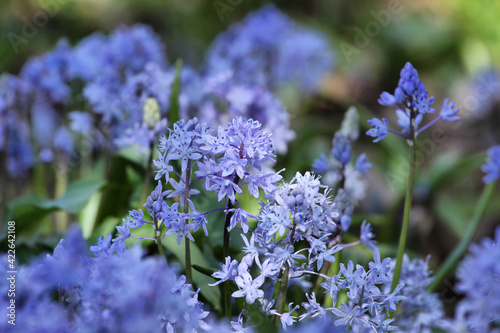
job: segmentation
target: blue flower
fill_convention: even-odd
[[[302,302],[302,306],[306,311],[306,313],[302,314],[299,318],[300,322],[301,321],[306,318],[323,318],[326,314],[326,310],[316,301],[316,297],[314,291],[310,296],[307,292],[306,294],[307,302]]]
[[[319,174],[321,174],[326,173],[329,169],[328,159],[326,155],[323,152],[320,157],[314,160],[312,167],[313,171]]]
[[[466,296],[458,304],[454,321],[463,323],[470,331],[485,332],[489,332],[492,327],[496,327],[500,321],[500,285],[499,281],[500,267],[500,227],[496,227],[494,239],[484,237],[479,244],[472,244],[470,247],[470,252],[459,266],[457,270],[457,276],[459,280],[457,284],[457,290]]]
[[[482,165],[481,170],[487,174],[483,178],[484,183],[490,183],[495,181],[499,178],[500,174],[500,145],[492,146],[488,151],[488,157],[485,164]]]
[[[455,103],[456,102],[449,102],[449,98],[446,98],[443,102],[443,106],[440,115],[441,120],[445,122],[455,122],[461,120],[461,117],[456,116],[459,111],[459,109],[454,109]]]
[[[348,164],[350,160],[351,148],[349,139],[339,131],[336,132],[334,137],[333,142],[332,156],[338,161],[344,165]]]
[[[140,208],[139,210],[135,210],[129,211],[130,216],[132,220],[128,224],[131,228],[136,229],[144,225],[145,221],[144,218],[144,214]]]
[[[357,159],[356,158],[355,168],[357,171],[366,176],[369,169],[370,170],[372,166],[372,165],[368,160],[366,155],[365,153],[361,153],[363,154],[359,155]]]
[[[371,225],[365,221],[364,220],[361,226],[361,231],[360,240],[369,248],[375,251],[377,248],[375,244],[376,242],[371,239],[375,237],[375,236],[371,230]]]
[[[385,258],[382,262],[381,260],[379,251],[376,248],[374,251],[374,262],[369,262],[369,267],[370,269],[367,276],[371,279],[374,284],[386,283],[390,283],[391,280],[388,274],[390,270],[390,266],[391,258]]]
[[[70,121],[70,129],[75,132],[80,134],[87,135],[92,131],[93,127],[93,122],[92,115],[89,113],[77,111],[73,111],[68,114],[68,117]]]
[[[235,281],[239,289],[239,290],[232,293],[232,297],[245,297],[247,304],[253,304],[257,298],[262,298],[265,292],[259,289],[262,285],[264,283],[265,277],[261,275],[255,279],[252,279],[251,275],[247,272],[241,272],[243,273],[235,277]]]
[[[367,131],[366,134],[376,138],[372,141],[374,142],[378,142],[384,139],[387,135],[388,131],[388,126],[387,128],[388,123],[386,119],[384,118],[381,120],[377,118],[372,118],[374,119],[368,120],[368,122],[373,128]]]
[[[397,107],[398,124],[402,129],[402,133],[396,132],[392,132],[414,141],[414,137],[409,138],[408,134],[415,136],[438,121],[451,122],[460,120],[460,117],[455,117],[459,109],[453,109],[455,103],[449,103],[449,99],[445,99],[440,116],[427,124],[419,130],[419,126],[423,119],[423,116],[427,113],[434,113],[436,110],[431,107],[434,101],[434,97],[430,97],[423,82],[419,78],[418,73],[414,67],[408,62],[401,71],[400,78],[398,85],[393,94],[387,92],[383,92],[378,100],[381,105]],[[366,134],[377,138],[374,142],[382,140],[387,134],[387,123],[384,124],[379,120],[375,118],[368,121],[374,128],[368,131]]]
[[[228,280],[234,280],[237,275],[238,260],[232,260],[232,262],[229,256],[225,258],[225,264],[220,263],[220,265],[222,269],[222,271],[217,271],[212,274],[212,277],[219,279],[219,281],[209,285],[213,286],[221,283]]]
[[[398,100],[391,94],[387,92],[383,92],[378,100],[379,104],[386,106],[395,106],[398,102]],[[401,100],[400,102],[402,102]]]
[[[398,109],[396,113],[398,117],[398,124],[401,128],[402,129],[402,133],[409,134],[410,132],[411,122],[410,117],[411,119],[409,112],[405,111],[402,111]],[[417,129],[423,118],[423,114],[420,113],[415,116],[413,125],[415,129]]]
[[[232,209],[228,211],[233,213],[233,214],[230,220],[230,229],[231,229],[235,228],[238,223],[240,223],[244,233],[248,233],[248,218],[255,219],[256,219],[256,217],[243,209],[239,208],[235,209]]]
[[[112,236],[109,232],[105,239],[104,236],[97,238],[98,243],[91,246],[90,245],[90,250],[94,255],[94,256],[98,257],[110,255],[112,251],[110,251]]]
[[[341,246],[337,244],[331,248],[325,251],[319,253],[311,262],[313,262],[317,259],[317,267],[319,271],[323,265],[323,261],[325,260],[331,263],[335,262],[335,258],[334,254],[339,251],[343,249],[342,246]]]
[[[211,75],[223,72],[229,72],[233,73],[235,83],[246,85],[257,85],[267,87],[274,91],[286,85],[293,85],[306,92],[316,91],[321,80],[334,66],[334,54],[326,36],[318,32],[298,26],[288,17],[272,5],[268,5],[258,11],[250,14],[240,23],[234,25],[217,37],[211,46],[206,61],[208,71]]]

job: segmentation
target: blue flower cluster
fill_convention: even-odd
[[[239,261],[226,257],[220,271],[214,272],[213,277],[220,279],[215,284],[230,280],[235,282],[239,289],[231,295],[236,298],[243,296],[248,304],[258,303],[264,313],[280,317],[283,327],[291,326],[298,318],[292,313],[302,311],[299,320],[326,316],[327,311],[336,320],[335,325],[345,328],[351,326],[361,330],[374,327],[382,331],[388,330],[390,321],[388,316],[390,311],[395,311],[396,305],[403,297],[398,294],[401,287],[392,293],[384,294],[378,286],[391,281],[388,276],[390,259],[381,260],[377,249],[368,272],[359,266],[353,271],[354,267],[351,261],[346,268],[341,262],[339,273],[331,278],[320,272],[325,262],[334,262],[336,252],[351,244],[339,245],[341,230],[341,213],[336,206],[337,201],[329,196],[329,189],[320,183],[318,178],[307,172],[303,175],[298,172],[290,183],[283,183],[273,192],[266,195],[267,203],[261,203],[261,211],[256,218],[257,226],[255,230],[249,230],[250,236],[241,235],[246,245],[243,249],[244,257]],[[302,303],[302,307],[290,305],[285,313],[275,307],[276,303],[272,290],[289,280],[289,284],[299,286],[307,292],[311,289],[310,279],[318,275],[327,281],[320,285],[336,305],[337,293],[345,289],[352,303],[344,304],[342,308],[330,307],[324,308],[318,303],[314,292],[307,294],[308,302]],[[252,274],[256,268],[258,274],[255,278]],[[366,234],[365,238],[369,239],[370,235]]]
[[[25,176],[34,163],[51,163],[61,158],[68,162],[79,140],[92,137],[92,148],[112,150],[133,145],[152,154],[157,143],[157,158],[153,160],[157,185],[147,198],[143,209],[131,210],[114,235],[101,236],[89,249],[78,227],[71,227],[52,253],[21,266],[16,277],[16,312],[20,319],[16,324],[18,331],[82,332],[149,331],[173,332],[224,331],[252,332],[252,310],[292,331],[297,329],[336,332],[424,332],[447,331],[497,332],[500,325],[500,227],[496,231],[495,240],[486,239],[470,248],[471,254],[459,265],[457,291],[463,294],[453,319],[446,318],[440,299],[428,290],[433,279],[426,260],[412,259],[398,251],[397,263],[380,255],[370,224],[362,221],[359,240],[347,242],[355,205],[366,192],[365,178],[372,165],[365,154],[354,157],[352,145],[359,137],[359,115],[351,106],[333,140],[331,153],[314,160],[313,172],[297,172],[289,182],[271,168],[277,153],[285,152],[295,133],[289,127],[290,117],[276,94],[291,87],[306,93],[317,91],[323,75],[332,70],[334,57],[325,36],[299,26],[270,4],[217,37],[206,58],[205,68],[199,71],[185,65],[180,71],[167,63],[165,46],[149,26],[120,27],[109,35],[93,34],[72,47],[63,39],[53,51],[28,61],[18,76],[5,74],[0,77],[0,152],[7,162],[7,170],[12,177]],[[407,62],[394,93],[382,92],[379,104],[396,108],[400,131],[389,130],[387,118],[368,120],[372,128],[366,133],[378,142],[392,132],[414,143],[417,135],[437,122],[454,122],[460,120],[454,103],[445,98],[439,117],[421,127],[425,114],[437,111],[415,68]],[[229,318],[236,307],[239,313],[228,325],[211,318],[192,286],[192,267],[215,279],[211,286],[224,284],[224,312]],[[190,265],[190,242],[203,243],[218,222],[223,232],[220,270]],[[178,244],[185,240],[186,277],[165,262],[162,240],[169,234],[176,235]],[[485,184],[496,181],[500,175],[500,146],[493,146],[483,167]],[[331,266],[350,247],[363,244],[374,252],[365,268],[352,258]],[[152,258],[138,245],[128,249],[125,242],[131,238],[156,242],[161,256]],[[8,307],[9,277],[6,272],[0,273],[0,307]],[[229,247],[230,232],[245,244],[238,253]],[[180,120],[169,125],[176,97]],[[135,229],[150,227],[150,237],[137,237]],[[254,212],[246,204],[252,200],[261,200]],[[174,95],[177,78],[182,86],[178,97]],[[211,198],[210,209],[197,204]],[[2,320],[0,332],[12,329]]]
[[[441,329],[446,331],[448,328],[448,324],[444,319],[445,316],[442,303],[438,294],[428,292],[427,288],[433,280],[428,265],[428,259],[424,260],[417,258],[411,260],[405,254],[403,262],[400,279],[400,284],[403,285],[401,292],[406,298],[400,304],[394,317],[396,325],[404,332],[430,332]],[[394,265],[391,265],[390,277],[392,278],[394,271]]]
[[[454,108],[456,103],[450,102],[448,98],[443,101],[443,106],[440,112],[440,116],[423,126],[419,127],[426,113],[434,113],[436,110],[431,107],[435,97],[429,97],[424,84],[419,78],[417,70],[408,62],[401,71],[399,83],[393,94],[386,92],[381,93],[378,103],[384,106],[391,106],[397,108],[396,113],[398,117],[398,124],[401,128],[401,132],[390,130],[388,128],[388,121],[384,117],[382,120],[375,118],[367,121],[373,128],[367,131],[366,134],[375,138],[373,141],[378,142],[385,138],[389,132],[400,135],[410,140],[412,140],[420,133],[440,120],[444,122],[452,122],[459,121],[461,118],[457,116],[459,110]]]
[[[461,263],[457,270],[457,276],[459,280],[457,286],[457,290],[466,296],[460,302],[457,307],[453,324],[455,330],[468,330],[474,332],[496,332],[500,326],[500,228],[497,227],[494,239],[485,238],[478,244],[471,245],[470,249],[470,253]]]
[[[335,133],[333,141],[333,148],[329,157],[324,154],[314,161],[312,168],[315,172],[322,175],[322,182],[332,187],[337,187],[345,190],[353,202],[359,202],[365,195],[367,186],[365,180],[372,165],[368,160],[366,154],[363,153],[357,157],[353,166],[351,163],[351,144],[359,138],[359,116],[356,107],[350,107],[345,114],[340,130]]]
[[[471,245],[470,252],[460,264],[457,270],[458,281],[454,293],[464,294],[456,307],[454,318],[446,318],[443,304],[437,294],[429,293],[426,289],[433,279],[429,270],[427,261],[416,259],[411,260],[405,255],[400,281],[403,286],[400,292],[407,298],[400,303],[398,311],[394,317],[396,325],[404,332],[432,332],[436,331],[457,332],[497,332],[500,325],[500,284],[499,280],[500,272],[500,228],[496,228],[495,239],[484,238],[479,244]]]
[[[129,228],[136,229],[146,224],[152,224],[158,234],[165,227],[162,238],[167,234],[177,234],[179,244],[183,237],[194,241],[192,234],[202,227],[207,236],[207,214],[222,210],[231,215],[229,230],[239,225],[246,233],[248,229],[248,218],[254,217],[239,205],[236,195],[246,188],[249,194],[258,199],[261,189],[265,194],[275,190],[275,184],[282,178],[279,174],[271,172],[261,172],[263,164],[275,158],[270,138],[270,133],[261,129],[261,124],[251,119],[245,121],[241,117],[229,122],[227,128],[219,127],[216,133],[196,118],[187,121],[179,120],[169,131],[168,136],[161,136],[158,147],[158,159],[154,161],[158,185],[148,198],[145,206],[154,221],[146,222],[142,210],[132,210],[119,231],[125,239],[131,236]],[[201,192],[193,186],[200,181],[204,191],[213,191],[217,193],[218,201],[225,200],[225,206],[206,212],[198,212],[189,197]],[[170,184],[173,190],[163,191],[162,179],[166,180],[164,185]],[[175,197],[180,199],[170,206],[165,199]],[[173,167],[178,160],[178,168]]]
[[[51,163],[60,158],[65,165],[71,159],[81,158],[75,151],[82,140],[94,150],[110,150],[133,145],[145,152],[167,128],[175,69],[166,62],[166,48],[157,34],[148,26],[137,24],[131,27],[119,27],[108,36],[98,33],[86,37],[72,48],[66,40],[59,42],[53,51],[29,60],[23,67],[19,76],[5,74],[0,77],[0,150],[6,152],[9,174],[13,177],[25,176],[34,163]],[[274,133],[273,142],[278,153],[284,153],[294,134],[289,127],[289,116],[280,100],[275,97],[268,82],[289,83],[299,81],[299,88],[305,92],[313,91],[323,74],[332,69],[333,53],[325,38],[317,32],[300,27],[274,7],[269,6],[249,16],[242,24],[243,28],[231,28],[219,36],[208,54],[206,68],[196,71],[186,65],[181,71],[181,92],[179,99],[181,117],[185,119],[196,117],[214,127],[239,116],[260,121],[267,130]],[[229,49],[240,53],[239,57],[245,61],[248,49],[257,50],[257,53],[277,53],[277,57],[266,57],[259,70],[252,68],[250,77],[260,77],[254,82],[245,82],[241,73],[249,71],[247,62],[233,59],[231,67],[215,65],[229,62],[222,49],[229,35],[239,41],[238,45],[232,44]],[[277,38],[276,34],[249,33],[256,27],[271,27],[273,21],[283,38]],[[268,72],[263,68],[272,68],[274,72]],[[258,48],[261,38],[266,41]]]
[[[158,332],[187,332],[212,329],[205,320],[209,313],[203,309],[203,305],[198,299],[198,291],[193,291],[183,275],[179,277],[177,271],[166,263],[163,258],[145,257],[144,251],[138,246],[128,249],[121,249],[111,244],[111,235],[90,248],[95,256],[90,256],[85,242],[78,227],[72,227],[55,249],[53,254],[40,257],[29,264],[20,266],[16,278],[16,315],[20,318],[16,322],[16,330],[22,332]],[[1,275],[0,288],[1,292],[0,305],[5,310],[9,301],[7,297],[9,286],[5,270]],[[2,320],[0,326],[1,332],[10,332],[13,326]]]
[[[305,91],[316,91],[322,78],[332,70],[333,66],[334,55],[326,37],[318,32],[299,26],[272,5],[268,5],[260,10],[250,15],[240,23],[234,25],[225,32],[217,37],[211,47],[206,60],[208,73],[217,73],[231,70],[237,83],[265,86],[274,91],[291,83]]]
[[[239,83],[231,72],[222,72],[202,77],[187,69],[183,70],[182,83],[183,88],[179,97],[182,118],[187,119],[197,116],[202,122],[206,122],[212,126],[219,124],[224,124],[237,117],[242,117],[259,121],[266,130],[273,134],[272,139],[276,152],[284,154],[287,150],[287,144],[296,136],[290,128],[290,117],[283,103],[265,87],[256,85]]]

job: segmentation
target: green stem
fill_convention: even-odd
[[[403,219],[402,228],[400,236],[398,249],[395,269],[391,286],[391,292],[395,290],[399,282],[404,254],[405,250],[411,210],[414,179],[415,168],[416,154],[416,147],[415,140],[412,140],[409,142],[410,146],[409,169],[407,181],[406,193],[404,207]],[[414,133],[410,133],[410,137],[414,137]]]
[[[188,202],[190,190],[191,165],[189,162],[187,167],[184,186],[184,204],[183,202],[184,210],[184,214],[188,214],[189,210],[189,202]],[[186,277],[188,281],[192,282],[192,273],[191,260],[190,241],[188,237],[185,237],[185,261]],[[188,224],[188,218],[185,219],[185,224]]]
[[[225,316],[228,321],[231,321],[232,319],[231,297],[230,286],[230,281],[225,281],[223,290],[224,294],[223,299],[224,297],[224,310]]]
[[[285,308],[286,303],[287,287],[288,289],[289,272],[290,266],[288,262],[285,262],[285,265],[284,270],[282,274],[281,281],[279,297],[278,309],[278,313],[283,313]],[[292,230],[290,234],[290,241],[291,245],[293,245],[294,239],[294,235],[296,228],[295,218],[293,221],[293,225]]]
[[[225,220],[224,226],[223,241],[223,257],[221,262],[225,262],[225,258],[229,256],[230,240],[230,221],[233,213],[228,211],[233,208],[233,203],[229,199],[225,199],[228,200],[227,202]],[[224,302],[225,315],[228,320],[232,319],[231,299],[230,286],[230,281],[224,281],[224,292],[223,296]],[[236,175],[234,182],[237,185],[240,179]]]
[[[278,299],[281,285],[281,281],[279,280],[277,280],[276,283],[273,293],[273,299]]]
[[[286,303],[286,297],[288,284],[289,276],[289,269],[290,267],[288,262],[286,262],[285,265],[284,270],[282,274],[280,289],[279,298],[278,313],[283,313],[285,309]],[[279,317],[276,318],[279,320]]]
[[[155,225],[155,237],[158,250],[159,254],[166,260],[166,257],[164,249],[162,244],[161,235],[161,223],[159,226],[156,218],[154,219]]]
[[[56,185],[54,198],[58,198],[66,192],[68,183],[68,171],[64,168],[56,168],[55,173],[55,181]],[[69,220],[69,215],[67,211],[57,211],[55,214],[56,226],[57,230],[65,232],[68,226]]]
[[[143,186],[143,189],[140,202],[141,204],[146,202],[148,196],[150,192],[151,177],[152,169],[154,146],[155,141],[153,140],[152,140],[149,147],[149,153],[147,165],[146,169],[146,173]]]
[[[463,238],[450,255],[449,255],[436,274],[432,283],[428,287],[429,292],[435,292],[442,282],[456,266],[458,262],[467,250],[479,226],[481,220],[487,208],[495,189],[496,182],[493,182],[484,187],[484,188],[468,227]]]

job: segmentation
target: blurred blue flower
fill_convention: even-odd
[[[499,178],[500,174],[500,145],[492,146],[488,151],[488,156],[485,164],[483,164],[481,168],[486,174],[483,178],[484,183],[490,183],[495,181]]]
[[[337,131],[334,136],[333,143],[332,155],[336,160],[340,162],[344,165],[348,164],[350,160],[351,151],[351,147],[349,139],[339,131]]]
[[[449,98],[446,98],[443,102],[443,106],[440,115],[441,120],[447,122],[455,122],[461,120],[461,117],[456,116],[459,111],[459,109],[454,109],[455,103],[456,102],[449,102]]]
[[[300,27],[288,17],[272,5],[268,5],[258,11],[250,14],[241,22],[232,26],[216,38],[208,53],[206,64],[208,73],[214,74],[227,71],[231,71],[234,75],[235,82],[239,83],[264,86],[269,88],[273,91],[288,84],[294,85],[306,92],[316,91],[321,79],[332,70],[334,62],[334,54],[325,36],[318,32]]]

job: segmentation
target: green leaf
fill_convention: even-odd
[[[454,233],[457,238],[462,238],[467,228],[467,220],[473,211],[476,204],[476,201],[471,201],[469,197],[459,197],[455,196],[451,197],[442,195],[435,202],[434,209],[437,215]]]
[[[127,169],[130,164],[128,160],[121,156],[114,156],[111,160],[108,173],[106,186],[102,191],[102,198],[96,216],[96,227],[109,216],[125,216],[129,209],[130,196],[133,192],[134,186],[127,177]]]
[[[212,277],[212,275],[216,270],[212,268],[201,267],[201,266],[194,264],[192,264],[192,268],[193,268],[197,271],[209,277]]]
[[[10,203],[8,207],[8,215],[10,220],[15,220],[17,224],[23,228],[36,224],[46,215],[52,211],[60,210],[75,214],[80,212],[85,206],[92,195],[103,187],[105,183],[101,180],[78,180],[69,185],[65,194],[58,198],[53,200],[33,195],[24,196]]]
[[[177,59],[175,66],[175,76],[174,81],[172,85],[172,91],[171,95],[169,115],[170,119],[169,120],[170,124],[174,124],[176,122],[180,119],[179,112],[179,98],[181,86],[181,72],[183,63],[181,59]]]
[[[445,153],[439,155],[429,171],[425,173],[429,175],[429,181],[433,192],[438,190],[443,187],[455,184],[457,179],[464,179],[468,176],[479,170],[481,165],[484,161],[485,154],[475,154],[471,156],[460,156],[453,153]]]
[[[102,180],[78,180],[73,182],[69,185],[67,190],[65,194],[58,198],[52,201],[52,205],[57,208],[71,213],[76,214],[80,212],[86,205],[88,201],[93,194],[101,189],[106,183]]]
[[[203,274],[196,270],[193,273],[193,282],[200,290],[202,295],[216,308],[220,308],[220,302],[221,294],[219,286],[208,286],[209,283],[214,283],[216,280]],[[175,255],[183,266],[185,265],[184,238],[179,246],[176,240],[177,235],[166,235],[163,241],[163,245]],[[206,260],[203,254],[195,243],[191,242],[191,259],[192,267],[196,269],[196,267],[206,267]]]

